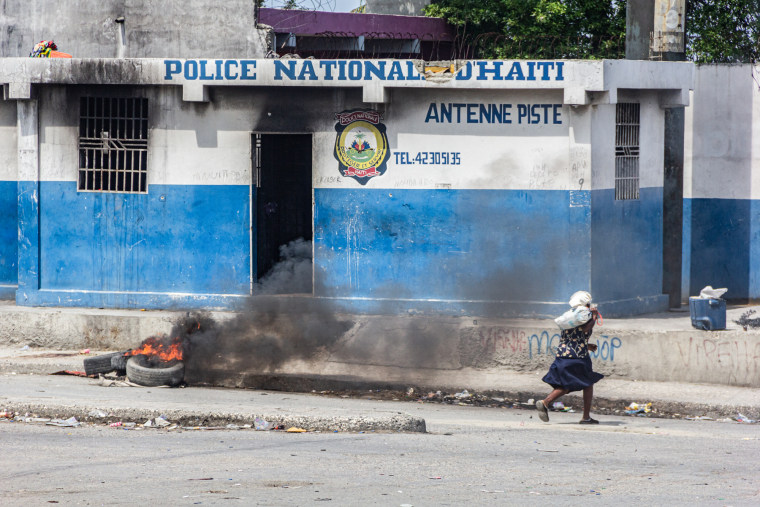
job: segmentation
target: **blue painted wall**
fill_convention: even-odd
[[[249,253],[249,186],[190,186],[150,185],[148,194],[115,194],[76,192],[76,182],[40,182],[39,187],[38,260],[22,267],[24,278],[34,281],[36,265],[39,269],[38,288],[22,285],[31,304],[75,304],[85,306],[111,306],[113,293],[179,293],[213,295],[248,295],[250,274]],[[35,212],[33,199],[23,198],[21,223],[28,248],[34,250],[33,235]],[[23,182],[18,186],[33,191],[34,183]],[[145,305],[145,298],[131,301],[138,306]],[[132,306],[116,301],[115,306]],[[65,301],[68,293],[72,301]]]
[[[564,301],[577,287],[587,287],[590,274],[590,211],[588,206],[571,207],[569,191],[455,190],[319,189],[315,191],[315,293],[319,295],[342,298],[364,298],[515,301],[522,302],[524,311],[530,302]]]
[[[760,205],[757,200],[741,199],[702,199],[684,199],[685,233],[688,228],[689,234],[684,233],[684,255],[688,257],[688,278],[689,296],[696,296],[704,286],[710,285],[716,288],[727,287],[728,291],[724,297],[731,300],[759,299],[760,295],[758,272],[760,265]]]
[[[639,200],[615,200],[614,189],[592,190],[592,239],[591,243],[592,271],[591,284],[593,296],[596,301],[614,301],[635,298],[656,298],[655,305],[662,297],[662,251],[663,239],[662,218],[663,196],[662,188],[641,188]]]
[[[18,279],[18,252],[17,245],[18,229],[17,225],[18,219],[17,190],[18,186],[16,181],[0,181],[0,286],[16,286]],[[7,290],[0,290],[0,297],[12,299],[16,289],[7,288]]]

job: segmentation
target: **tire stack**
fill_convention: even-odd
[[[178,386],[184,381],[184,363],[180,361],[174,361],[166,363],[161,363],[157,366],[153,365],[146,355],[126,356],[131,350],[119,352],[114,352],[84,359],[84,367],[86,375],[91,376],[113,372],[120,376],[126,375],[130,382],[148,387],[167,386]]]

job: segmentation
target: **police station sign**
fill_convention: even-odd
[[[164,67],[163,78],[165,82],[205,82],[209,84],[272,84],[281,83],[322,85],[358,82],[420,83],[427,81],[423,62],[408,60],[261,60],[197,59],[184,60],[166,59],[163,63]],[[445,87],[447,76],[452,83],[468,83],[478,85],[488,83],[524,83],[537,88],[558,88],[564,86],[566,61],[517,61],[469,61],[461,63],[455,74],[436,74],[434,84]]]

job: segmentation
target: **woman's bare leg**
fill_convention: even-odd
[[[583,420],[590,419],[590,411],[592,403],[593,393],[593,385],[583,388]]]
[[[569,391],[565,389],[557,388],[552,391],[543,401],[544,405],[548,408],[550,408],[552,403],[557,399],[562,396],[568,393]]]

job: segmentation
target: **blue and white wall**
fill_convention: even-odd
[[[590,288],[604,312],[625,316],[665,306],[661,290],[662,133],[664,90],[678,102],[691,79],[689,64],[645,62],[457,62],[460,72],[446,76],[429,75],[410,61],[177,60],[31,62],[0,59],[0,80],[8,82],[9,97],[17,99],[18,221],[18,304],[145,308],[232,308],[250,293],[254,246],[252,242],[251,133],[313,133],[314,241],[314,297],[328,298],[350,311],[382,313],[402,311],[495,316],[550,316],[562,311],[571,292]],[[148,194],[77,192],[79,96],[136,93],[150,100]],[[337,112],[369,108],[381,112],[391,154],[384,173],[362,184],[342,174],[335,156]],[[617,100],[642,103],[641,200],[634,202],[614,202],[614,113]],[[657,72],[668,67],[684,72]]]
[[[662,224],[663,192],[664,114],[656,93],[630,91],[618,96],[620,102],[640,103],[640,137],[639,142],[640,198],[636,200],[615,200],[615,122],[616,104],[599,105],[591,112],[593,185],[591,196],[591,216],[592,232],[591,247],[592,269],[591,286],[594,299],[605,303],[610,314],[625,313],[625,309],[634,306],[643,311],[656,311],[667,307],[667,302],[662,293],[662,257],[663,233]]]
[[[17,144],[17,122],[16,103],[12,101],[0,101],[0,298],[7,299],[15,297],[17,278],[18,261],[17,248],[17,164],[18,155]]]
[[[361,186],[351,178],[342,178],[333,155],[335,132],[322,132],[314,140],[319,149],[315,171],[315,278],[318,290],[357,305],[369,299],[368,305],[397,309],[405,301],[458,313],[485,312],[535,314],[547,312],[552,303],[563,302],[578,287],[588,288],[590,268],[590,237],[589,188],[577,189],[578,179],[590,180],[588,122],[579,141],[570,136],[574,113],[563,103],[562,91],[439,91],[408,90],[394,92],[393,101],[384,107],[383,115],[392,152],[386,173]],[[481,116],[481,105],[488,109],[491,104],[509,104],[512,112],[508,124]],[[518,108],[546,103],[549,114],[535,118],[535,124],[518,119]],[[460,117],[441,118],[440,105],[463,104]],[[441,163],[433,163],[417,156],[440,153]],[[585,161],[571,168],[568,163],[574,156]]]
[[[703,65],[696,68],[692,107],[686,108],[684,191],[684,215],[682,291],[683,297],[698,295],[700,290],[707,285],[729,288],[725,298],[737,300],[756,300],[760,297],[760,89],[757,84],[760,79],[760,68],[752,65]]]
[[[147,194],[77,192],[79,94],[108,94],[109,90],[47,86],[40,89],[38,100],[18,103],[37,104],[39,123],[39,179],[35,180],[33,167],[19,175],[19,231],[22,263],[19,273],[18,304],[31,305],[167,308],[178,307],[230,307],[236,297],[250,294],[250,249],[250,133],[249,120],[230,108],[205,117],[193,104],[182,102],[180,89],[147,87],[136,91],[149,99],[150,121]],[[25,116],[34,115],[31,106]]]

